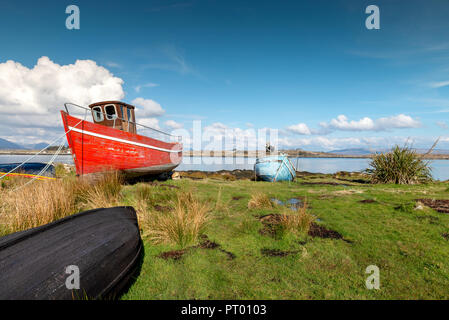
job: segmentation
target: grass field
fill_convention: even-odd
[[[211,218],[205,231],[209,240],[218,244],[219,248],[211,249],[198,247],[188,248],[179,259],[161,258],[163,252],[182,249],[175,245],[157,245],[145,240],[145,255],[140,274],[123,299],[445,299],[449,298],[449,240],[444,237],[449,231],[449,216],[426,207],[422,210],[414,210],[415,198],[449,199],[448,184],[442,183],[408,186],[357,184],[347,186],[303,183],[330,182],[329,177],[310,176],[291,183],[271,183],[247,181],[235,181],[229,182],[211,179],[171,181],[152,187],[160,196],[187,189],[212,204]],[[317,223],[341,234],[344,239],[328,239],[299,234],[285,233],[278,236],[260,234],[264,226],[257,217],[286,210],[280,205],[270,209],[248,209],[248,202],[255,191],[283,201],[298,197],[308,202],[308,212],[320,219]],[[369,265],[377,265],[380,270],[380,290],[367,290],[365,280],[369,275],[364,272]],[[124,191],[129,202],[137,186],[125,186]],[[274,256],[266,255],[267,249],[276,249]],[[165,183],[179,188],[164,187]],[[227,252],[232,253],[236,258],[231,258]]]
[[[349,177],[338,179],[333,175],[302,175],[295,183],[270,183],[245,180],[229,181],[217,178],[172,180],[161,182],[129,184],[117,189],[110,183],[102,183],[108,187],[78,187],[70,205],[64,203],[64,215],[93,207],[98,203],[105,204],[112,196],[114,205],[132,205],[137,209],[144,239],[145,253],[139,275],[121,299],[449,299],[449,215],[426,207],[415,209],[416,199],[449,199],[448,183],[439,182],[422,185],[376,185],[359,183]],[[256,194],[284,201],[294,198],[307,203],[307,212],[315,217],[315,224],[334,232],[335,238],[322,238],[306,232],[294,232],[281,228],[267,229],[266,215],[287,212],[287,205],[247,205]],[[194,195],[193,208],[207,208],[207,214],[195,220],[198,225],[189,225],[193,235],[171,243],[158,233],[158,237],[152,237],[148,228],[154,228],[154,220],[172,211],[180,194]],[[368,290],[365,285],[366,269],[371,264],[380,268],[380,290]],[[7,205],[6,194],[1,191],[0,207]],[[0,228],[6,229],[7,221],[0,219]],[[174,219],[184,218],[180,212]]]

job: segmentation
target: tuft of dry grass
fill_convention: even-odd
[[[120,194],[122,189],[123,177],[117,172],[109,172],[103,174],[94,180],[90,181],[85,181],[79,186],[81,191],[81,195],[83,195],[87,203],[87,207],[90,209],[103,207],[107,207],[118,206],[120,199]]]
[[[10,233],[24,230],[46,224],[74,213],[75,209],[74,185],[71,181],[65,180],[59,180],[55,181],[41,181],[28,185],[13,192],[3,191],[0,201],[0,225],[5,232]]]
[[[283,213],[280,217],[280,224],[284,230],[295,234],[300,233],[307,234],[313,221],[315,220],[315,217],[307,212],[307,206],[304,202],[304,206],[299,208],[296,210],[288,209],[284,209]]]
[[[189,192],[178,192],[175,200],[170,201],[172,209],[165,212],[156,212],[148,208],[144,200],[138,200],[136,206],[140,225],[142,229],[142,236],[146,237],[155,243],[167,243],[176,244],[181,247],[185,247],[197,241],[199,237],[204,231],[209,219],[209,213],[211,209],[208,203],[203,202]]]
[[[222,188],[221,185],[218,191],[217,197],[214,208],[214,211],[218,212],[223,213],[226,215],[230,215],[229,214],[230,201],[224,201],[222,198]]]
[[[17,181],[13,182],[5,188],[0,189],[0,231],[7,234],[43,225],[73,214],[79,211],[93,208],[108,207],[118,202],[120,198],[121,184],[120,176],[116,173],[103,176],[94,181],[81,178],[71,177],[49,181],[36,181],[30,185],[23,186],[23,181]],[[21,184],[23,187],[16,189]]]
[[[272,202],[267,194],[258,192],[251,195],[251,198],[248,203],[248,209],[263,209],[261,208],[270,209],[274,207],[274,206]]]

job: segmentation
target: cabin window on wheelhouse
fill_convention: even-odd
[[[128,122],[134,122],[134,120],[132,118],[131,113],[131,109],[127,108],[127,116]]]
[[[101,107],[97,106],[92,108],[94,121],[97,122],[101,122],[105,119],[104,118]]]
[[[115,105],[106,105],[105,107],[106,119],[109,120],[114,120],[118,118],[118,117]]]
[[[121,115],[121,119],[124,120],[125,120],[124,117],[125,116],[124,111],[124,106],[122,105],[120,105]]]

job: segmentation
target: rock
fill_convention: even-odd
[[[422,210],[424,209],[424,205],[421,203],[423,202],[417,201],[415,205],[414,210]]]

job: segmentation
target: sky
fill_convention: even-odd
[[[59,113],[65,101],[85,105],[102,100],[119,99],[137,106],[137,121],[168,132],[192,132],[193,121],[201,121],[201,128],[216,137],[227,135],[249,135],[261,129],[278,130],[279,147],[319,151],[353,148],[384,149],[394,145],[408,143],[418,148],[430,147],[436,139],[440,138],[437,148],[449,149],[449,0],[404,1],[392,0],[223,1],[203,0],[177,1],[1,1],[0,9],[0,138],[23,144],[48,142],[64,133]],[[80,11],[80,30],[66,28],[66,6],[77,5]],[[367,30],[365,22],[369,15],[364,10],[370,5],[377,5],[380,11],[380,29]],[[192,140],[185,139],[186,148]]]

